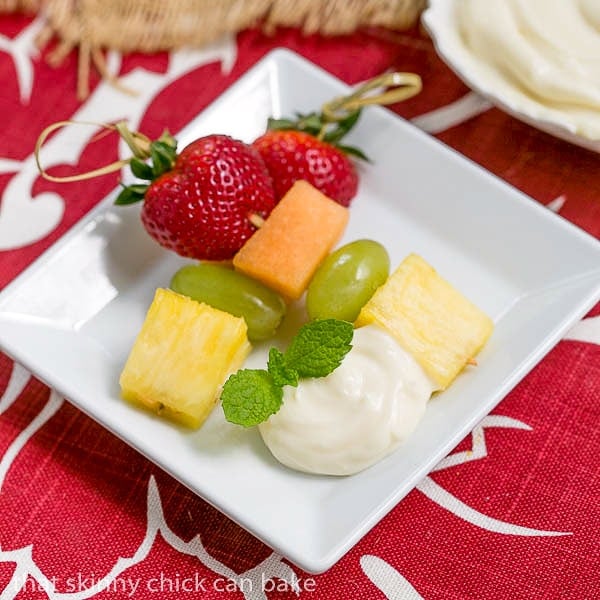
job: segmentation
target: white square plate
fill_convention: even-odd
[[[374,162],[361,168],[361,185],[344,241],[367,237],[381,241],[388,249],[395,267],[410,251],[418,252],[495,320],[497,330],[479,358],[479,366],[462,374],[451,388],[431,401],[424,420],[408,442],[388,458],[358,475],[342,478],[310,476],[288,470],[274,461],[255,430],[247,431],[225,422],[218,407],[199,431],[187,432],[130,406],[119,398],[118,377],[157,286],[167,286],[171,275],[184,261],[151,242],[138,221],[138,207],[116,208],[109,197],[0,294],[0,347],[84,411],[283,555],[309,572],[322,572],[332,565],[394,506],[478,423],[600,297],[600,243],[383,108],[368,108],[348,142],[361,146]],[[180,148],[202,134],[221,132],[249,141],[262,132],[268,115],[286,115],[319,107],[324,101],[349,91],[345,85],[313,65],[287,51],[277,50],[267,56],[179,134]],[[249,362],[265,365],[265,348],[256,348]]]

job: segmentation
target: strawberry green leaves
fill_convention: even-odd
[[[129,134],[128,138],[123,137],[135,154],[129,163],[132,173],[139,179],[151,182],[173,168],[177,155],[176,151],[177,142],[166,130],[158,140],[153,141],[141,147],[138,141]],[[127,205],[142,201],[150,183],[138,183],[124,187],[115,200],[115,205]],[[151,162],[144,162],[149,158]]]
[[[288,118],[269,118],[267,128],[272,131],[300,131],[311,135],[326,143],[336,147],[344,153],[369,162],[368,157],[359,148],[340,144],[341,140],[345,137],[356,124],[360,116],[362,108],[350,112],[342,118],[333,120],[326,118],[323,113],[315,112],[305,114],[296,112],[296,119]]]
[[[123,188],[115,200],[115,204],[122,206],[136,203],[143,200],[146,191],[149,185],[141,184],[133,184],[135,185],[123,186]]]
[[[270,118],[268,122],[268,129],[272,131],[299,131],[315,137],[322,141],[335,147],[345,154],[362,160],[369,161],[368,157],[359,149],[355,147],[341,144],[341,140],[351,131],[356,124],[364,107],[371,105],[388,105],[408,99],[419,93],[422,88],[422,81],[418,75],[411,73],[386,72],[365,82],[346,95],[334,98],[322,106],[320,112],[296,113],[296,118]]]
[[[274,348],[270,350],[267,370],[243,369],[230,376],[223,387],[221,398],[223,409],[227,420],[245,427],[251,427],[265,421],[283,405],[283,385],[297,386],[300,378],[315,377],[324,377],[336,369],[350,349],[353,335],[353,325],[349,322],[332,319],[314,320],[303,326],[292,341],[285,354]]]
[[[138,178],[144,180],[150,180],[154,177],[153,168],[142,160],[135,157],[130,160],[130,168],[133,174]]]

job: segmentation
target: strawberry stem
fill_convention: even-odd
[[[120,136],[125,142],[136,158],[143,159],[149,158],[150,154],[150,148],[151,140],[146,136],[140,133],[131,131],[128,127],[126,122],[122,121],[115,124],[115,128]]]
[[[173,168],[177,156],[176,152],[177,142],[166,129],[158,139],[153,141],[143,134],[131,131],[123,121],[115,125],[119,134],[131,150],[134,155],[129,162],[132,173],[138,178],[150,182]],[[135,184],[124,187],[115,200],[115,204],[130,204],[143,200],[149,184]]]

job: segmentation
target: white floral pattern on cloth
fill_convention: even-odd
[[[389,600],[423,600],[423,598],[404,576],[400,573],[386,561],[374,555],[363,555],[360,560],[360,564],[362,569],[365,574],[371,581],[385,596]]]
[[[564,339],[591,343],[600,345],[600,316],[586,318],[584,319],[572,327],[566,334]]]
[[[38,51],[35,45],[35,38],[42,28],[43,23],[41,18],[36,18],[13,38],[11,38],[0,34],[0,52],[5,52],[10,55],[13,61],[20,93],[20,100],[22,104],[26,104],[30,101],[34,80],[34,72],[33,59],[38,57]]]
[[[169,528],[164,514],[158,485],[152,476],[148,482],[147,503],[147,533],[132,557],[120,559],[108,573],[95,579],[89,587],[68,593],[56,591],[54,576],[42,572],[33,559],[31,546],[4,551],[0,548],[0,563],[15,563],[16,567],[9,582],[0,596],[0,600],[13,600],[30,577],[51,599],[80,600],[91,597],[100,592],[128,585],[133,590],[140,581],[125,576],[126,571],[146,558],[158,534],[176,551],[193,557],[216,574],[228,580],[242,592],[246,600],[267,600],[264,582],[273,579],[281,580],[299,595],[302,591],[298,584],[298,577],[293,568],[282,561],[276,552],[248,571],[238,574],[211,556],[205,548],[199,536],[185,542]],[[483,529],[500,534],[520,536],[555,536],[570,535],[570,532],[545,531],[504,522],[483,514],[468,506],[427,476],[416,488],[425,496],[461,519]],[[391,600],[417,600],[421,597],[401,574],[384,560],[374,555],[363,555],[360,560],[361,567],[369,579]],[[529,426],[512,418],[499,415],[489,415],[472,431],[472,449],[450,454],[435,467],[432,472],[443,470],[487,457],[485,428],[499,428],[531,430]],[[33,435],[58,411],[64,400],[52,391],[49,399],[42,409],[23,430],[0,458],[0,489],[5,476],[19,452]],[[17,364],[13,364],[13,370],[7,386],[0,400],[0,414],[9,408],[17,399],[32,376]]]
[[[166,73],[155,73],[142,69],[137,69],[117,79],[120,85],[137,92],[128,96],[110,83],[104,81],[99,84],[88,99],[71,117],[72,121],[103,123],[126,119],[133,130],[137,129],[144,114],[152,101],[164,88],[190,71],[212,62],[220,62],[223,74],[229,73],[235,61],[236,47],[234,38],[228,37],[204,49],[174,52],[169,55],[169,64]],[[47,192],[32,196],[32,187],[39,175],[34,155],[32,154],[22,161],[15,161],[8,157],[0,158],[0,172],[16,173],[2,194],[0,214],[0,251],[14,249],[30,244],[51,233],[58,226],[64,211],[64,200],[56,193]],[[100,127],[85,127],[70,125],[61,130],[45,145],[40,155],[45,168],[60,164],[76,164],[91,138],[100,131]],[[16,63],[24,64],[24,56],[29,56],[32,52],[28,45],[33,44],[33,35],[29,34],[17,37],[8,48],[12,56],[23,58]],[[31,90],[33,71],[24,67],[17,70],[21,89]],[[119,72],[120,56],[112,51],[107,60],[109,70],[113,75]],[[127,152],[125,143],[121,142],[120,152],[124,156]],[[28,30],[37,30],[35,20]]]
[[[422,482],[417,485],[417,489],[431,500],[460,518],[483,529],[496,533],[521,536],[551,536],[572,535],[568,532],[544,531],[501,521],[477,511],[457,498],[434,481],[431,477],[427,476]],[[437,464],[431,472],[434,472],[450,468],[487,457],[487,448],[485,438],[485,429],[494,427],[499,428],[510,428],[528,431],[532,429],[528,425],[512,418],[499,415],[488,415],[473,430],[471,434],[473,449],[452,453]]]
[[[88,586],[71,591],[57,591],[55,578],[42,572],[33,559],[31,546],[5,551],[0,550],[0,562],[14,563],[16,567],[11,578],[0,597],[3,600],[13,600],[24,588],[30,590],[34,587],[44,592],[50,600],[83,600],[105,591],[124,591],[132,597],[141,585],[140,579],[126,576],[127,570],[144,560],[149,553],[158,535],[177,552],[197,558],[199,562],[220,577],[225,579],[242,592],[245,600],[266,600],[265,582],[276,579],[284,581],[292,591],[299,593],[297,576],[293,569],[282,561],[280,556],[274,553],[248,571],[238,574],[209,554],[198,536],[186,542],[177,536],[169,527],[165,519],[159,491],[155,480],[152,476],[148,484],[147,505],[147,532],[133,556],[120,558],[111,570],[103,576],[94,576]],[[204,591],[209,584],[199,579],[196,583],[197,591]]]

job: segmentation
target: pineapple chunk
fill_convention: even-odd
[[[410,254],[384,284],[380,287],[362,309],[356,322],[357,328],[374,322],[392,334],[405,349],[410,352],[440,390],[445,389],[472,358],[478,353],[492,333],[493,321],[440,276],[424,259],[415,254]]]
[[[220,388],[229,374],[240,367],[250,351],[250,344],[247,338],[247,327],[244,320],[166,289],[158,289],[120,377],[120,383],[123,398],[189,427],[196,428],[202,424],[216,404]]]

